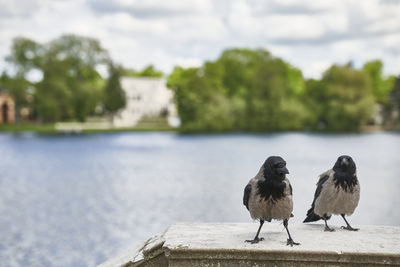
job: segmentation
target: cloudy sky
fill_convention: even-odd
[[[197,66],[206,60],[215,60],[224,49],[235,47],[263,48],[301,68],[306,77],[320,77],[324,70],[333,63],[342,64],[352,60],[356,67],[360,67],[365,61],[378,58],[384,61],[386,74],[400,74],[400,0],[325,0],[321,1],[287,0],[153,0],[0,0],[0,70],[7,68],[3,58],[9,53],[12,39],[17,36],[24,36],[40,42],[46,42],[65,33],[73,33],[97,38],[110,53],[114,60],[128,67],[141,68],[151,63],[168,74],[175,65],[188,66]]]

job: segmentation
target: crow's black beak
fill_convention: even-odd
[[[343,158],[342,161],[342,165],[347,166],[349,165],[349,161],[345,158]]]
[[[278,170],[279,175],[280,174],[289,174],[289,172],[287,168],[285,167],[281,168]]]

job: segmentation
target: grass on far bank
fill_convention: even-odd
[[[94,133],[98,133],[117,132],[136,132],[155,131],[174,131],[174,129],[170,127],[156,127],[154,126],[150,127],[134,126],[136,127],[118,128],[98,129],[88,129],[82,130],[82,133],[87,133],[89,134]]]
[[[87,128],[83,127],[77,130],[58,130],[55,123],[49,123],[45,124],[35,123],[6,124],[0,124],[0,132],[18,133],[31,132],[39,134],[49,134],[53,135],[62,134],[90,134],[101,133],[124,132],[134,132],[157,131],[170,131],[184,133],[188,134],[188,132],[182,131],[182,129],[170,127],[165,121],[157,120],[148,120],[148,119],[140,122],[134,127],[119,128],[115,127],[101,128],[92,127]],[[359,131],[352,133],[367,133],[383,131],[399,131],[400,128],[396,127],[370,126],[365,126]],[[204,134],[211,133],[213,132],[191,132],[191,134]],[[322,133],[331,133],[333,132],[316,131]],[[341,133],[351,133],[349,132],[340,132]],[[80,122],[75,124],[80,125]],[[338,132],[334,132],[337,134]]]
[[[164,125],[139,125],[134,127],[120,128],[94,129],[83,129],[80,131],[63,131],[57,130],[54,123],[48,124],[42,124],[25,123],[21,124],[0,124],[0,132],[18,133],[31,132],[42,134],[64,134],[68,133],[79,134],[105,133],[109,132],[113,132],[148,131],[174,131],[174,129],[168,126]]]
[[[56,129],[55,128],[55,124],[51,123],[52,124],[46,124],[26,123],[22,123],[18,124],[0,124],[0,132],[23,133],[21,132],[33,132],[37,133],[50,134],[57,133]]]

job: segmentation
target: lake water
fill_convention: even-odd
[[[339,155],[348,154],[355,160],[361,187],[361,198],[359,206],[349,221],[352,225],[400,225],[400,134],[384,133],[353,135],[326,135],[295,133],[260,135],[245,134],[188,136],[171,133],[115,133],[79,136],[48,136],[0,134],[0,266],[93,266],[145,240],[176,222],[251,222],[250,216],[242,203],[243,188],[269,155],[281,155],[287,162],[294,194],[294,217],[289,223],[301,223],[312,200],[318,175],[332,166]],[[329,222],[333,225],[342,225],[341,219],[336,216]]]

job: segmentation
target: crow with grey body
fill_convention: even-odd
[[[271,222],[272,219],[283,220],[283,223],[288,235],[287,245],[299,245],[299,243],[294,242],[288,230],[288,221],[292,214],[293,207],[292,194],[292,188],[289,181],[285,175],[289,173],[286,167],[286,163],[281,157],[275,156],[270,156],[264,163],[255,177],[251,179],[245,188],[244,192],[243,203],[249,211],[252,218],[255,219],[259,219],[260,225],[254,239],[245,241],[254,244],[264,239],[259,237],[260,231],[265,221]]]
[[[360,187],[356,173],[356,166],[352,158],[345,155],[338,158],[333,168],[321,174],[318,182],[311,208],[308,210],[306,218],[303,223],[317,221],[321,219],[325,220],[325,231],[335,231],[328,226],[327,222],[331,217],[332,214],[341,215],[347,225],[341,228],[353,231],[357,231],[358,229],[351,227],[344,215],[350,216],[353,213],[358,204],[360,196]]]

